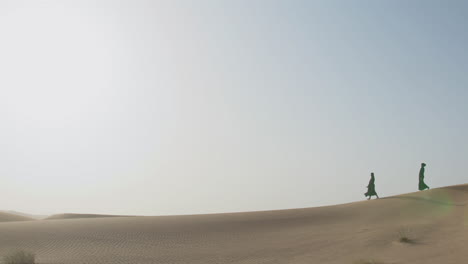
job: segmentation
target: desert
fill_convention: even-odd
[[[465,247],[468,240],[468,185],[465,184],[359,202],[323,207],[269,211],[199,215],[106,217],[85,215],[72,218],[68,214],[61,219],[57,216],[50,220],[35,220],[12,216],[5,213],[0,215],[0,255],[15,249],[22,249],[36,253],[38,263],[50,264],[67,263],[169,263],[173,264],[192,263],[243,263],[247,264],[274,263],[306,264],[313,263],[425,263],[463,263],[468,257]]]

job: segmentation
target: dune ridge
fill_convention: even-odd
[[[468,256],[465,246],[468,241],[468,184],[441,188],[372,200],[332,206],[272,211],[176,216],[120,217],[65,219],[52,221],[0,222],[0,255],[15,247],[36,252],[39,264],[77,263],[144,263],[199,264],[232,263],[244,264],[287,263],[301,264],[320,263],[374,263],[412,263],[417,264],[466,263]],[[402,243],[399,238],[403,232],[409,238],[408,242]]]
[[[33,221],[36,219],[33,219],[33,218],[21,215],[7,212],[3,211],[0,211],[0,222],[6,222],[25,221]]]
[[[25,213],[11,210],[0,210],[0,212],[2,212],[15,215],[23,216],[25,217],[34,219],[39,220],[43,219],[47,217],[47,215],[37,215]]]
[[[87,214],[69,213],[65,213],[63,214],[56,214],[45,218],[44,220],[48,220],[67,219],[73,219],[92,218],[99,218],[118,217],[129,217],[131,216],[121,215],[115,215],[95,214]]]

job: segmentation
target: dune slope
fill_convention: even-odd
[[[16,211],[9,210],[7,211],[0,211],[1,212],[2,212],[14,215],[23,216],[29,219],[34,219],[36,220],[43,219],[47,217],[46,215],[37,215],[25,213]]]
[[[66,219],[71,219],[90,218],[97,218],[116,217],[126,217],[124,216],[115,215],[111,215],[91,214],[80,214],[70,213],[66,213],[64,214],[58,214],[47,217],[45,220],[49,220]]]
[[[0,255],[14,248],[22,248],[36,252],[39,263],[160,263],[183,264],[237,263],[241,264],[280,263],[310,264],[315,263],[365,263],[374,259],[378,263],[411,263],[415,264],[466,263],[468,256],[466,245],[468,241],[468,185],[459,185],[374,200],[327,207],[244,213],[181,216],[143,217],[119,217],[0,223]],[[408,237],[409,243],[399,242],[400,233]]]
[[[36,219],[16,214],[0,211],[0,222],[6,222],[25,221],[32,221]]]

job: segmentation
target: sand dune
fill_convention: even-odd
[[[36,219],[12,213],[4,212],[5,211],[0,211],[0,222],[6,222],[23,221],[31,221]]]
[[[112,215],[92,214],[80,214],[70,213],[67,213],[63,214],[58,214],[50,216],[44,219],[47,220],[66,219],[72,219],[91,218],[97,218],[116,217],[124,217],[126,216]]]
[[[29,214],[21,212],[11,210],[5,211],[0,211],[1,212],[2,212],[15,215],[23,216],[28,218],[37,219],[43,219],[47,217],[47,215],[37,215]]]
[[[465,248],[468,241],[468,185],[459,185],[380,199],[333,206],[275,211],[223,214],[182,216],[96,218],[0,223],[0,255],[14,248],[22,248],[36,252],[40,263],[157,263],[186,264],[237,263],[241,264],[282,263],[312,264],[317,263],[355,263],[359,260],[375,260],[379,263],[410,263],[415,264],[468,263],[468,252]],[[404,232],[411,239],[410,243],[399,243],[399,231]]]

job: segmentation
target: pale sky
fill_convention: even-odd
[[[468,30],[468,5],[466,1],[328,1],[261,0],[137,1],[0,1],[0,180],[0,209],[39,214],[49,214],[66,212],[153,215],[210,213],[311,207],[363,200],[370,174],[375,171],[377,191],[381,197],[416,191],[420,162],[426,162],[426,183],[432,187],[467,183],[464,165],[468,162],[468,103]]]

